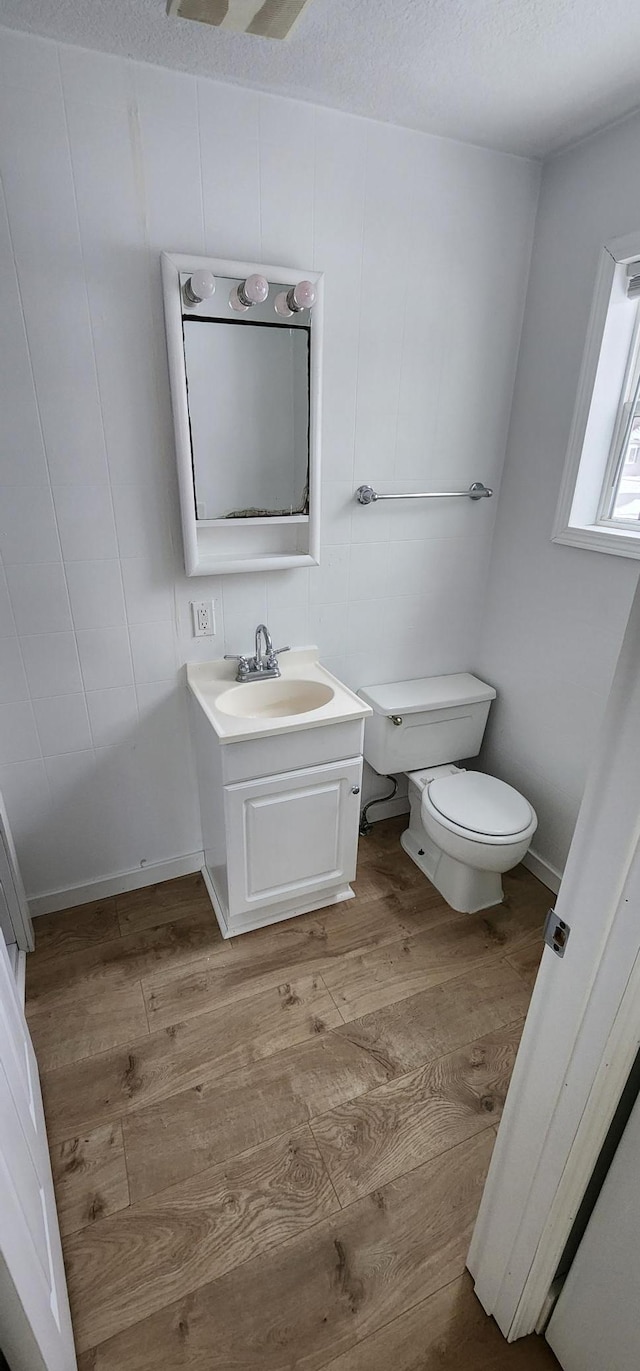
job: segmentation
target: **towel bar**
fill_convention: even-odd
[[[361,485],[355,493],[355,497],[360,504],[367,505],[382,500],[417,499],[468,498],[475,501],[484,498],[491,498],[494,490],[486,487],[482,482],[474,482],[466,491],[417,492],[394,494],[378,494],[370,485]]]

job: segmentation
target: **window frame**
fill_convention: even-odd
[[[613,512],[625,462],[624,457],[629,445],[630,432],[634,419],[640,416],[640,296],[636,301],[636,319],[624,382],[621,392],[610,451],[605,471],[596,522],[599,526],[630,530],[640,534],[640,519],[628,520],[613,517]]]
[[[640,231],[608,241],[601,251],[570,435],[552,536],[553,542],[640,560],[640,522],[628,523],[603,517],[616,463],[619,459],[621,413],[637,346],[640,354],[640,307],[626,297],[626,265],[640,258]],[[615,418],[612,414],[612,384],[615,388]]]

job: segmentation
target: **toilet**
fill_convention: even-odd
[[[459,766],[455,763],[478,755],[495,689],[467,672],[361,688],[358,693],[374,710],[365,725],[364,759],[381,775],[407,774],[410,805],[410,824],[401,836],[401,845],[453,909],[471,913],[501,903],[503,896],[501,876],[524,858],[538,823],[534,808],[517,790],[495,777]]]

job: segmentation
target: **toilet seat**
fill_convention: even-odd
[[[526,799],[512,787],[495,777],[478,772],[460,771],[451,775],[434,778],[425,787],[422,798],[422,809],[447,830],[469,841],[499,846],[512,844],[535,832],[537,820],[534,812]]]

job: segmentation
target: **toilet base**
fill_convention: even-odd
[[[474,913],[501,903],[504,897],[500,873],[475,869],[451,857],[436,846],[427,834],[420,819],[416,821],[413,805],[410,826],[402,834],[400,840],[402,847],[452,908],[459,912]]]

